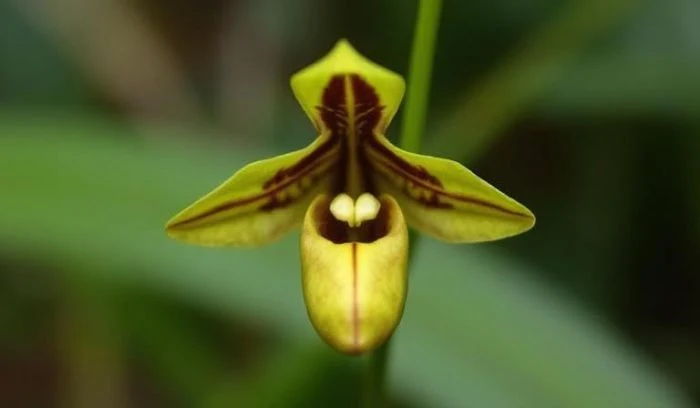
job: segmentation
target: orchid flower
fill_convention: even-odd
[[[315,127],[317,137],[308,147],[247,165],[218,187],[173,217],[165,226],[169,237],[190,243],[211,246],[249,247],[263,245],[277,239],[301,223],[300,252],[303,294],[309,318],[316,331],[329,345],[344,353],[357,354],[375,349],[389,338],[401,320],[407,291],[408,225],[442,241],[468,243],[496,240],[524,232],[534,226],[535,218],[528,209],[492,186],[455,161],[407,152],[392,145],[384,135],[399,106],[405,90],[404,78],[364,58],[346,40],[340,40],[325,57],[294,75],[290,80],[294,95]]]

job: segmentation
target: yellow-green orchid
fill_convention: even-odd
[[[335,349],[351,355],[375,349],[390,337],[402,316],[407,289],[408,224],[429,235],[448,242],[483,242],[507,237],[529,230],[536,220],[529,210],[490,185],[455,161],[410,153],[393,146],[385,137],[386,130],[402,99],[405,85],[402,77],[374,63],[357,53],[346,40],[341,40],[324,58],[294,75],[290,82],[295,96],[314,125],[318,136],[308,147],[273,158],[252,163],[237,172],[220,186],[172,218],[166,226],[169,237],[190,243],[213,246],[257,246],[276,240],[296,225],[302,223],[300,251],[304,299],[311,322],[320,336]]]

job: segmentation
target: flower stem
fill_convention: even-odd
[[[407,93],[401,128],[400,147],[413,152],[419,152],[421,145],[421,139],[424,132],[425,120],[427,113],[432,68],[435,45],[439,26],[442,0],[420,0],[413,41],[411,59],[409,68]]]
[[[428,100],[434,52],[438,29],[440,24],[441,0],[420,0],[414,33],[408,79],[407,94],[399,144],[401,148],[415,152],[419,151],[427,114]],[[386,402],[385,391],[386,375],[388,359],[391,343],[391,338],[386,343],[370,354],[369,358],[365,384],[365,407],[372,408],[384,406]],[[415,237],[411,236],[411,248],[415,242]]]
[[[368,360],[368,364],[365,383],[365,397],[364,406],[367,408],[384,407],[386,403],[385,389],[387,364],[390,345],[390,340],[389,340],[369,355]]]

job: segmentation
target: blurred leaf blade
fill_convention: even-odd
[[[561,76],[576,58],[596,37],[616,24],[632,10],[639,0],[578,0],[562,5],[563,10],[550,22],[537,30],[518,48],[480,82],[467,92],[455,109],[442,120],[426,143],[426,152],[462,160],[473,160],[483,153],[506,127],[511,124],[540,96],[552,86],[552,82]]]
[[[527,268],[503,256],[499,256],[481,246],[460,248],[424,239],[415,258],[418,273],[413,276],[405,320],[396,340],[397,357],[395,371],[412,372],[419,369],[412,357],[419,353],[427,360],[443,360],[446,367],[460,370],[450,373],[458,378],[472,378],[484,385],[475,392],[491,391],[488,402],[478,406],[657,407],[690,406],[683,395],[661,374],[650,368],[639,353],[629,350],[603,323],[566,301],[545,285],[530,278]],[[438,387],[444,377],[432,377],[424,388]],[[461,365],[446,362],[463,358]],[[508,402],[502,400],[505,395],[512,397]],[[450,335],[439,336],[441,329]],[[460,401],[454,400],[451,405],[458,406]],[[445,265],[438,270],[433,265]],[[455,387],[468,385],[456,383]]]
[[[139,142],[130,131],[107,121],[81,118],[47,119],[13,114],[0,116],[0,174],[9,175],[0,192],[0,245],[5,248],[43,254],[49,259],[72,258],[93,266],[89,273],[96,278],[127,282],[170,294],[196,305],[228,315],[249,318],[292,343],[318,342],[308,322],[301,298],[296,237],[291,237],[264,249],[252,251],[221,251],[186,247],[166,239],[161,224],[176,209],[230,174],[244,162],[266,156],[263,152],[177,147]],[[405,320],[397,335],[393,381],[403,392],[431,405],[452,406],[527,407],[557,406],[578,407],[690,407],[682,394],[637,354],[625,351],[624,344],[584,313],[553,295],[540,282],[520,276],[523,267],[478,247],[465,249],[423,240],[416,256],[416,273],[412,279]]]

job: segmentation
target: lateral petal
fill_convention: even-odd
[[[479,242],[495,240],[519,234],[532,228],[535,222],[534,214],[524,206],[489,184],[455,161],[407,152],[392,145],[383,135],[376,134],[364,144],[377,188],[384,193],[393,195],[399,203],[409,224],[427,234],[439,239],[450,242]]]
[[[327,188],[330,176],[335,170],[339,147],[336,139],[323,135],[306,148],[293,152],[247,165],[218,187],[173,217],[166,225],[167,234],[172,238],[190,243],[211,246],[256,246],[276,240],[295,225],[300,223],[307,207],[315,195]]]
[[[391,196],[380,196],[381,208],[372,228],[377,235],[367,242],[346,240],[347,234],[333,230],[347,225],[333,225],[332,216],[329,212],[330,198],[324,195],[316,198],[309,208],[305,216],[301,239],[302,278],[304,297],[310,319],[317,333],[332,347],[347,354],[359,354],[375,349],[386,341],[397,327],[403,312],[407,288],[406,266],[408,251],[408,233],[400,207]]]

